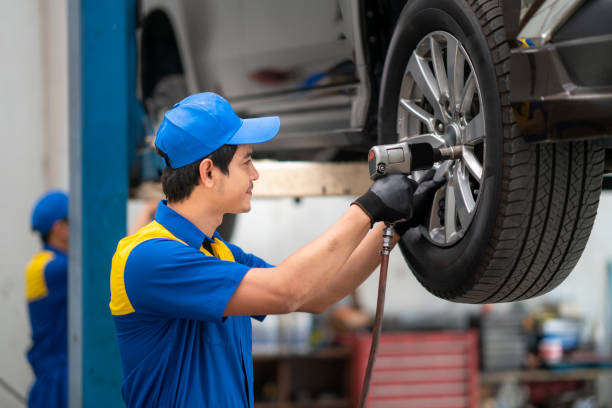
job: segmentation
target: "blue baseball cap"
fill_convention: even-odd
[[[235,145],[263,143],[275,137],[280,127],[280,121],[278,117],[264,117],[248,119],[242,119],[236,115],[229,103],[219,95],[208,92],[192,95],[175,104],[173,108],[165,113],[164,118],[157,133],[155,143],[156,147],[168,156],[170,166],[176,169],[194,162],[207,156],[225,144]]]
[[[31,219],[32,229],[38,231],[43,235],[48,234],[56,220],[68,219],[68,196],[63,190],[51,190],[38,199],[33,209]]]

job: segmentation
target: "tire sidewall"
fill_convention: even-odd
[[[443,248],[434,245],[417,229],[408,230],[400,242],[400,249],[415,275],[428,290],[441,297],[452,298],[459,296],[472,287],[487,263],[487,248],[492,237],[499,206],[499,199],[502,181],[504,142],[503,134],[502,109],[495,70],[489,47],[478,20],[469,6],[462,0],[416,0],[407,4],[399,18],[386,58],[381,89],[378,122],[379,143],[392,143],[397,141],[397,115],[400,87],[409,59],[419,41],[432,31],[445,31],[455,36],[463,46],[470,58],[479,82],[482,100],[481,107],[485,112],[486,141],[484,179],[479,198],[479,204],[471,224],[462,239],[452,246]]]

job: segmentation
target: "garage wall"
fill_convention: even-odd
[[[0,54],[2,58],[0,73],[0,118],[2,125],[0,140],[0,151],[4,153],[0,165],[0,190],[4,194],[0,222],[3,232],[0,236],[1,265],[0,272],[0,345],[0,406],[4,408],[24,406],[7,391],[8,387],[25,396],[32,380],[32,374],[24,355],[30,344],[30,332],[24,296],[23,270],[28,260],[40,247],[37,237],[28,230],[31,205],[45,189],[53,187],[68,188],[67,120],[66,27],[66,1],[28,0],[24,1],[0,0]]]
[[[60,187],[68,190],[69,182],[68,117],[68,88],[67,5],[67,0],[38,0],[41,18],[41,48],[40,52],[43,63],[43,118],[45,126],[44,135],[43,167],[44,171],[45,188],[53,188]]]

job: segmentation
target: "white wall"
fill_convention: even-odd
[[[60,187],[68,190],[69,182],[68,115],[68,89],[67,4],[67,0],[38,0],[39,7],[41,14],[41,54],[44,65],[42,72],[43,76],[43,115],[45,127],[43,149],[43,164],[45,184],[46,189]]]
[[[33,376],[24,355],[30,344],[30,332],[24,295],[24,267],[29,259],[40,247],[37,237],[30,231],[30,211],[32,203],[46,189],[53,187],[68,187],[67,125],[67,104],[66,67],[66,1],[29,0],[25,1],[0,0],[0,85],[0,121],[2,128],[0,135],[0,151],[2,155],[0,162],[0,190],[4,194],[0,222],[3,232],[0,237],[1,264],[0,273],[0,345],[0,382],[5,383],[22,395],[26,395]],[[9,408],[24,406],[0,385],[0,406]]]

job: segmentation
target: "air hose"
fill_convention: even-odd
[[[373,368],[375,361],[382,328],[382,318],[384,310],[384,305],[386,290],[387,271],[389,260],[389,255],[393,245],[394,230],[390,224],[386,224],[383,230],[383,240],[382,245],[378,295],[375,318],[372,335],[372,339],[368,362],[362,386],[358,408],[364,408],[365,406],[369,390]]]

